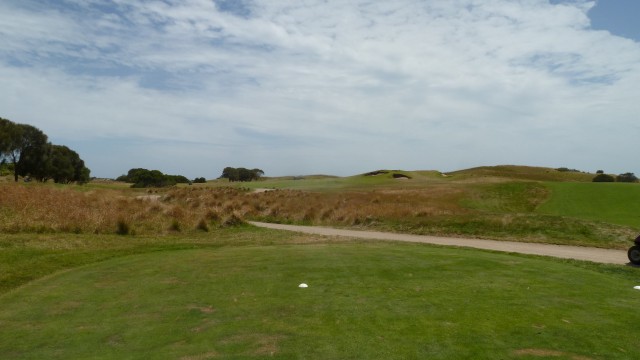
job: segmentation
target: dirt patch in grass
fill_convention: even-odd
[[[160,201],[162,197],[162,195],[143,195],[139,196],[134,197],[139,200],[154,201]]]
[[[253,193],[262,193],[267,192],[274,191],[277,189],[265,188],[257,188],[253,190]]]

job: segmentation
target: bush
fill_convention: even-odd
[[[220,179],[225,178],[232,182],[240,181],[241,182],[248,182],[258,180],[264,175],[264,171],[260,169],[255,169],[237,168],[227,167],[223,169],[222,176],[221,174]]]
[[[170,182],[185,184],[189,184],[190,182],[190,180],[184,176],[180,175],[165,175],[165,178]]]
[[[616,181],[619,182],[626,182],[633,183],[638,181],[638,178],[633,174],[635,173],[624,173],[626,174],[621,174],[616,177]]]
[[[189,179],[181,175],[166,175],[158,170],[149,170],[141,168],[130,169],[127,175],[123,175],[117,178],[118,181],[122,181],[130,183],[133,183],[132,187],[136,188],[159,187],[167,187],[176,185],[178,183],[183,183],[185,184],[190,183]]]
[[[613,176],[606,174],[599,174],[595,176],[592,181],[595,182],[615,182],[615,178]]]
[[[561,168],[557,168],[556,171],[563,172],[581,172],[580,170],[567,168],[568,167],[559,167]]]
[[[206,183],[206,179],[203,177],[198,177],[200,178],[195,178],[193,181],[193,183]]]

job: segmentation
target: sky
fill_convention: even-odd
[[[0,2],[0,117],[41,128],[54,144],[66,145],[78,152],[95,177],[115,178],[133,168],[157,169],[165,173],[216,179],[225,167],[261,168],[267,176],[322,174],[345,176],[381,169],[452,171],[474,167],[506,164],[571,168],[583,171],[639,174],[640,90],[640,0],[294,0],[4,0]]]

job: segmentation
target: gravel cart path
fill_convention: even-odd
[[[538,255],[569,259],[581,260],[609,264],[629,264],[626,251],[585,247],[516,242],[475,239],[405,234],[368,231],[360,231],[311,226],[286,225],[256,222],[248,222],[255,226],[273,229],[292,231],[303,233],[330,236],[336,236],[367,239],[388,240],[423,243],[474,248],[516,253]]]

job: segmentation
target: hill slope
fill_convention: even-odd
[[[520,166],[514,165],[502,165],[498,166],[485,166],[456,171],[447,174],[458,179],[462,178],[483,177],[491,177],[512,179],[540,181],[566,181],[591,182],[595,174],[572,171],[560,171],[556,169],[543,167]]]

